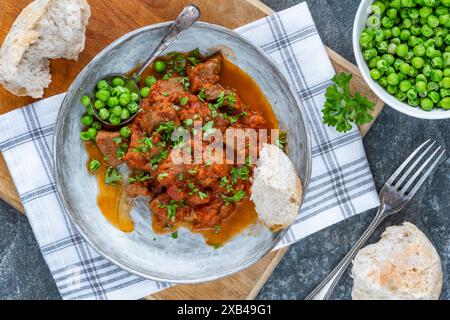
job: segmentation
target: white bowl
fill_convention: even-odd
[[[362,0],[357,11],[353,28],[353,49],[358,67],[364,79],[374,93],[387,104],[398,111],[411,116],[424,119],[443,119],[450,118],[450,110],[444,110],[439,108],[435,108],[430,111],[425,111],[419,107],[413,107],[405,103],[401,102],[389,93],[375,81],[370,78],[370,71],[366,62],[363,57],[359,41],[360,34],[365,27],[367,18],[371,10],[371,4],[375,1],[371,0]]]

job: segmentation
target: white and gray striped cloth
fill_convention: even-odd
[[[359,131],[355,129],[345,134],[339,134],[332,128],[325,127],[321,120],[321,111],[324,101],[324,93],[334,73],[333,69],[305,2],[296,6],[238,29],[237,32],[245,36],[262,48],[277,62],[298,94],[304,107],[311,130],[313,159],[312,178],[300,215],[278,247],[286,246],[302,238],[356,214],[361,213],[378,205],[379,201],[368,165]],[[69,221],[56,193],[52,171],[52,137],[56,116],[64,95],[58,95],[0,116],[0,147],[14,181],[40,247],[63,299],[136,299],[166,288],[168,284],[145,280],[122,270],[101,256],[88,245]]]

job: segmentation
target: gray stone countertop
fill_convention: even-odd
[[[335,225],[298,242],[291,247],[259,294],[257,299],[303,299],[309,292],[333,267],[344,255],[369,223],[376,211],[372,210]],[[57,289],[40,252],[27,219],[0,200],[0,299],[61,299]],[[416,119],[397,112],[386,106],[373,127],[364,139],[364,144],[371,169],[378,189],[410,152],[419,144],[429,138],[435,139],[449,150],[450,146],[450,120],[432,121]],[[405,220],[410,221],[422,229],[435,244],[441,257],[444,271],[444,284],[441,299],[450,299],[450,277],[448,271],[450,264],[450,168],[450,160],[447,159],[421,189],[409,207],[397,216],[387,219],[369,242],[377,241],[382,231],[389,225],[401,224]],[[324,43],[354,63],[351,39],[353,20],[360,0],[307,0],[308,4],[320,34]],[[347,272],[331,298],[337,299],[350,299],[352,281]],[[268,6],[278,11],[302,2],[297,0],[263,0]]]

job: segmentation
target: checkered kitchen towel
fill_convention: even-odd
[[[312,179],[300,215],[278,247],[285,246],[319,230],[378,205],[379,201],[368,165],[359,131],[355,129],[345,134],[339,134],[332,128],[325,127],[321,120],[321,108],[324,102],[324,93],[334,72],[307,6],[304,3],[237,29],[239,33],[249,38],[264,50],[279,64],[302,101],[311,130],[313,159]],[[145,280],[122,270],[102,257],[85,242],[70,222],[57,196],[52,171],[52,136],[57,113],[64,95],[58,95],[4,115],[0,117],[0,148],[6,161],[45,259],[64,299],[136,299],[165,288],[168,284]]]

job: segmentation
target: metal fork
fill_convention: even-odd
[[[366,230],[348,253],[328,275],[306,298],[306,300],[327,300],[335,288],[338,282],[353,259],[356,254],[375,230],[385,218],[398,212],[405,207],[436,166],[445,153],[441,146],[434,147],[436,141],[427,140],[414,151],[403,163],[386,182],[379,193],[381,204],[373,220]],[[426,160],[422,160],[426,156]]]

